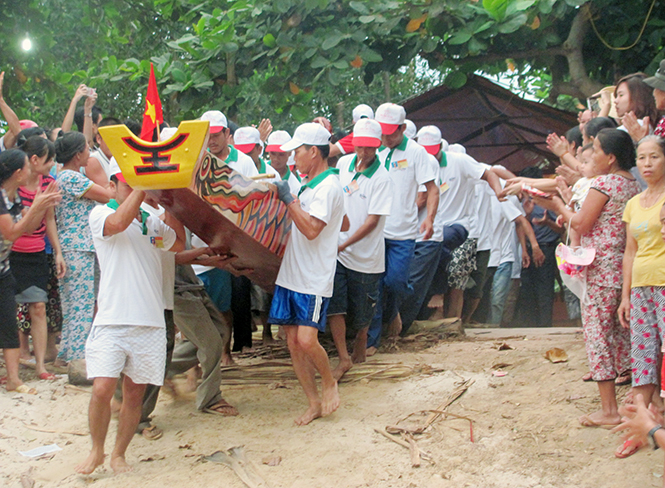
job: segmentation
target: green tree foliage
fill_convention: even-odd
[[[428,87],[440,77],[451,87],[463,86],[469,74],[480,71],[490,74],[513,73],[523,85],[528,84],[540,96],[555,104],[561,94],[583,98],[620,75],[641,70],[653,70],[662,56],[665,22],[662,18],[662,0],[657,1],[642,35],[640,31],[653,0],[598,0],[585,4],[580,0],[378,0],[368,1],[286,0],[131,0],[26,0],[0,12],[0,25],[4,40],[0,67],[9,73],[4,93],[21,116],[57,125],[78,83],[97,87],[104,112],[140,118],[150,61],[154,63],[165,111],[171,122],[195,117],[208,108],[221,109],[241,124],[256,123],[261,116],[269,116],[278,126],[290,128],[317,113],[349,122],[351,106],[362,101],[375,105],[390,98],[397,101]],[[30,52],[22,52],[18,44],[27,33],[36,47]],[[624,51],[609,49],[599,37],[612,47],[628,46],[638,39],[635,47]],[[423,59],[430,70],[422,70]]]

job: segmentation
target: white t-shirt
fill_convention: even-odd
[[[115,166],[118,167],[117,163],[113,157],[110,159],[106,157],[106,156],[100,149],[96,149],[96,150],[90,153],[90,157],[97,159],[105,173],[109,182],[111,177],[115,172],[115,170],[112,174],[112,166],[111,159],[112,159]],[[81,167],[81,173],[85,175],[85,167]]]
[[[298,229],[293,223],[290,236],[276,281],[277,285],[295,292],[331,298],[336,267],[339,234],[344,214],[343,191],[337,175],[330,172],[327,177],[318,183],[314,188],[306,187],[299,197],[301,208],[310,215],[326,223],[323,229],[315,239],[309,240]]]
[[[508,200],[501,202],[496,198],[490,198],[491,206],[491,220],[493,227],[492,243],[490,259],[487,267],[495,267],[505,262],[514,262],[513,241],[512,236],[515,232],[515,227],[514,220],[523,214],[513,202],[512,198],[517,198],[511,195]],[[488,186],[483,185],[486,192],[490,193],[490,197],[495,196],[494,191]]]
[[[98,301],[98,310],[92,326],[104,326],[111,325],[165,327],[164,314],[164,299],[162,289],[163,272],[160,253],[170,250],[176,240],[176,233],[159,219],[151,216],[146,219],[147,234],[143,236],[143,224],[135,218],[125,231],[112,236],[103,236],[105,219],[116,211],[106,205],[99,205],[90,212],[89,222],[101,271]]]
[[[259,174],[254,162],[250,157],[234,148],[233,146],[229,145],[230,152],[225,161],[232,169],[246,177],[251,177]]]
[[[266,178],[258,181],[269,183],[274,183],[282,179],[279,174],[276,169],[275,169],[263,159],[260,159],[261,165],[258,170],[258,174],[268,174],[272,175],[272,178]]]
[[[391,213],[393,197],[393,186],[388,172],[377,158],[378,163],[374,172],[369,177],[364,174],[356,172],[357,158],[356,154],[350,154],[339,159],[337,167],[340,171],[339,175],[344,194],[344,207],[351,226],[347,232],[340,232],[339,244],[343,243],[357,231],[364,223],[369,215],[380,215],[379,223],[367,236],[343,250],[338,256],[339,262],[349,269],[362,273],[383,273],[385,269],[385,244],[383,234],[386,217]],[[372,165],[366,171],[371,174]],[[360,175],[354,181],[356,174]],[[350,168],[353,162],[354,169]]]
[[[394,149],[384,148],[377,153],[382,164],[388,171],[393,183],[394,196],[391,213],[386,220],[384,231],[384,237],[388,239],[401,240],[416,239],[418,232],[418,209],[416,203],[417,194],[419,186],[436,179],[439,165],[435,165],[424,148],[411,139],[404,137],[401,143]]]
[[[490,193],[485,190],[490,186],[484,180],[477,183],[475,188],[476,204],[475,212],[476,218],[476,227],[478,235],[477,251],[491,250],[492,246],[492,240],[494,233],[494,226],[492,221],[491,210],[492,207],[491,198],[497,199],[496,195],[492,192]],[[492,167],[483,163],[478,163],[488,171]]]
[[[162,262],[163,278],[163,285],[164,307],[167,310],[173,310],[174,306],[175,269],[175,253],[168,251],[160,253]],[[152,216],[161,220],[161,217],[166,210],[162,207],[155,208],[143,202],[141,208],[147,212]]]

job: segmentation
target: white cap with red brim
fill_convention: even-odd
[[[402,106],[392,103],[387,103],[379,106],[376,111],[375,118],[381,125],[383,135],[391,135],[404,123],[406,116],[405,110]]]
[[[381,126],[377,121],[367,118],[359,120],[354,126],[353,133],[353,145],[356,147],[372,147],[376,148],[381,146],[381,139],[382,131]]]
[[[257,128],[246,126],[237,129],[234,134],[234,147],[238,150],[246,154],[252,151],[256,146],[256,144],[261,144],[260,133]]]
[[[287,143],[292,139],[290,135],[287,131],[281,130],[277,130],[279,131],[272,132],[268,138],[267,143],[266,152],[283,152],[281,146]]]
[[[200,120],[209,121],[209,132],[212,134],[217,133],[228,127],[228,123],[226,118],[224,114],[217,110],[206,111],[201,117]]]
[[[281,151],[286,152],[291,151],[303,145],[320,146],[328,145],[331,135],[323,126],[317,123],[306,123],[299,126],[296,130],[292,139],[281,147]]]

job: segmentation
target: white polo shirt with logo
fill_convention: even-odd
[[[384,166],[388,171],[392,181],[394,194],[391,213],[386,220],[384,231],[384,238],[398,240],[416,239],[418,232],[418,209],[416,203],[418,187],[436,179],[438,168],[433,162],[424,148],[411,139],[404,137],[401,143],[393,149],[385,148],[379,151],[377,155]]]
[[[298,199],[302,209],[310,215],[326,223],[323,229],[315,239],[310,240],[298,230],[296,225],[292,224],[290,236],[276,281],[277,285],[295,292],[324,297],[331,297],[337,260],[338,240],[344,214],[343,192],[336,169],[330,168],[303,186]]]
[[[370,233],[360,240],[344,249],[338,256],[339,262],[349,269],[362,273],[383,273],[385,269],[385,254],[384,231],[385,221],[391,211],[393,200],[393,184],[388,172],[377,157],[373,163],[362,172],[357,172],[357,155],[351,154],[339,159],[337,167],[340,171],[339,175],[344,194],[344,206],[351,227],[345,232],[340,232],[339,244],[343,243],[357,231],[365,222],[369,215],[377,215],[381,216],[378,224]]]
[[[99,262],[101,272],[99,290],[98,311],[93,322],[93,327],[106,326],[136,326],[165,327],[164,315],[163,276],[161,253],[170,250],[176,240],[176,233],[158,218],[146,214],[145,224],[134,219],[125,231],[109,236],[104,235],[105,220],[116,211],[106,205],[99,205],[92,210],[89,217],[89,223],[92,233],[94,246]]]
[[[233,146],[229,145],[229,154],[224,162],[235,171],[246,177],[251,177],[259,174],[254,162],[250,157],[234,148]]]

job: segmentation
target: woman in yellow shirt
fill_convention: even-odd
[[[657,136],[648,136],[641,140],[637,150],[637,166],[641,175],[647,184],[647,189],[627,202],[623,217],[627,227],[627,240],[623,263],[623,277],[622,299],[618,312],[622,326],[631,328],[631,349],[632,383],[635,394],[641,393],[647,401],[651,398],[659,382],[658,375],[658,360],[665,328],[665,242],[661,234],[661,210],[665,201],[665,140]]]

